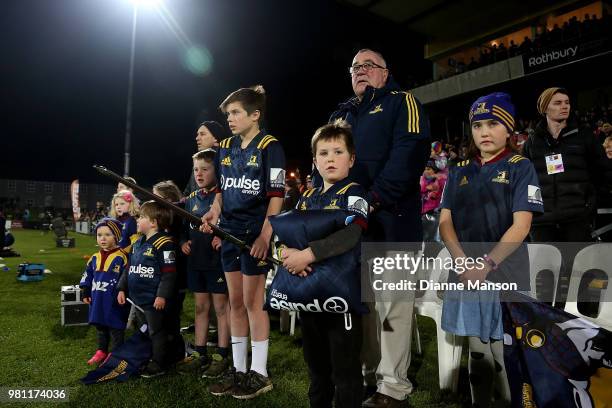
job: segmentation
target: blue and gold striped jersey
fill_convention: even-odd
[[[514,223],[513,212],[524,211],[540,213],[544,210],[537,175],[531,162],[524,157],[507,150],[483,166],[478,159],[465,160],[451,168],[443,193],[441,208],[451,210],[453,224],[459,240],[464,246],[464,250],[468,256],[475,258],[489,252],[500,240],[505,233]],[[516,282],[520,285],[529,285],[528,257],[525,248],[521,247],[500,265],[500,270],[492,272],[492,281],[499,281],[503,277],[497,275],[504,274],[504,282]]]
[[[83,297],[91,297],[91,302],[89,312],[89,323],[120,329],[124,329],[126,324],[129,309],[121,306],[116,301],[118,282],[128,263],[127,255],[119,248],[114,249],[109,251],[101,250],[91,256],[88,262],[79,285],[83,291]]]
[[[245,149],[241,148],[241,136],[233,136],[222,141],[216,159],[216,168],[223,200],[221,226],[227,228],[240,228],[247,224],[263,224],[265,217],[270,197],[283,197],[285,180],[285,156],[283,148],[275,137],[262,130],[249,144]]]
[[[357,183],[352,182],[347,178],[332,185],[326,192],[322,192],[322,187],[313,188],[305,191],[300,198],[296,206],[296,210],[318,210],[322,209],[329,210],[346,210],[355,214],[356,218],[353,222],[361,226],[364,230],[367,229],[367,225],[369,206],[366,200],[366,191]]]

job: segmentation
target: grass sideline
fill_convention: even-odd
[[[95,350],[95,330],[91,327],[61,327],[60,322],[60,285],[78,284],[86,261],[83,257],[96,252],[94,237],[71,233],[76,240],[76,248],[55,248],[54,234],[33,230],[13,230],[16,239],[15,250],[22,255],[18,258],[6,258],[0,262],[8,266],[11,271],[0,271],[0,387],[21,388],[68,388],[70,393],[68,403],[46,403],[45,406],[77,407],[89,406],[126,407],[154,406],[159,407],[205,406],[218,407],[308,407],[308,377],[301,350],[299,330],[294,338],[278,332],[278,319],[272,315],[269,363],[269,368],[274,384],[274,390],[256,399],[246,402],[227,397],[214,397],[207,393],[204,380],[172,373],[156,379],[132,379],[125,383],[109,383],[91,386],[80,385],[79,379],[88,372],[87,360]],[[437,359],[434,322],[420,317],[419,322],[423,347],[423,356],[413,353],[409,376],[416,388],[410,398],[410,407],[458,407],[469,405],[469,389],[464,360],[460,377],[460,396],[438,390]],[[24,262],[43,263],[52,271],[42,282],[23,283],[16,280],[17,265]],[[193,298],[188,294],[182,318],[183,326],[193,321]],[[39,406],[33,403],[18,403],[7,406]]]

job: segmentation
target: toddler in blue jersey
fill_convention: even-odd
[[[132,192],[128,190],[122,190],[114,194],[112,199],[110,211],[110,216],[118,220],[122,224],[121,237],[118,246],[128,252],[131,245],[137,237],[137,232],[136,217],[138,214],[138,201]]]
[[[237,245],[225,240],[221,248],[221,260],[229,292],[232,350],[234,367],[217,383],[210,386],[208,391],[217,396],[231,394],[236,399],[249,399],[271,390],[273,386],[267,371],[269,320],[267,311],[263,309],[266,275],[271,266],[265,259],[269,254],[272,230],[268,216],[279,214],[283,203],[285,179],[285,158],[283,149],[277,139],[262,128],[265,110],[265,94],[262,86],[243,88],[230,94],[222,103],[220,107],[225,114],[233,136],[222,141],[217,156],[217,171],[221,192],[217,194],[209,212],[203,216],[203,232],[212,232],[209,225],[219,223],[221,227],[251,246],[250,252],[244,252]],[[251,368],[247,371],[247,348],[249,332],[251,336],[252,359]]]
[[[499,291],[478,289],[489,284],[512,284],[520,291],[529,291],[529,258],[524,241],[529,232],[533,213],[544,211],[537,175],[531,162],[517,153],[511,137],[514,127],[514,108],[508,94],[494,93],[475,100],[469,112],[472,135],[468,152],[468,159],[451,168],[443,195],[440,222],[440,234],[454,261],[457,274],[451,273],[448,281],[459,281],[466,286],[466,290],[445,292],[442,316],[442,327],[445,331],[468,337],[470,351],[469,367],[472,401],[475,406],[486,407],[491,405],[494,395],[497,403],[509,403],[509,388],[503,360],[503,337],[502,316]],[[471,258],[471,263],[464,262]]]
[[[117,245],[121,236],[121,225],[117,220],[110,218],[104,218],[96,225],[94,233],[100,250],[92,255],[88,262],[79,285],[83,293],[83,302],[90,305],[89,312],[89,323],[95,326],[97,331],[98,349],[88,362],[89,365],[99,364],[104,361],[108,354],[111,340],[114,348],[123,344],[127,318],[129,308],[119,305],[116,300],[118,281],[128,262],[127,256]]]
[[[129,298],[134,304],[134,319],[140,329],[146,325],[148,335],[152,343],[152,358],[141,372],[141,377],[150,378],[165,374],[167,369],[174,363],[176,355],[172,347],[176,342],[175,305],[177,293],[176,286],[176,261],[175,244],[171,236],[165,232],[170,228],[172,221],[172,212],[156,201],[146,201],[141,207],[138,222],[138,230],[142,235],[132,246],[129,269],[122,276],[118,284],[117,302],[125,305]]]

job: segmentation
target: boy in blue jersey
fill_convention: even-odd
[[[229,367],[228,351],[229,341],[229,330],[227,286],[221,265],[219,251],[221,244],[220,238],[201,232],[198,227],[189,223],[186,227],[187,237],[182,241],[181,250],[187,257],[188,287],[194,293],[195,307],[195,351],[189,356],[176,368],[181,373],[196,372],[204,368],[203,378],[217,378]],[[193,155],[193,169],[194,179],[199,189],[191,193],[185,201],[185,209],[195,215],[201,217],[209,211],[218,190],[214,167],[216,154],[215,149],[206,149]],[[212,362],[208,357],[206,348],[209,324],[209,312],[211,305],[211,299],[217,317],[218,337],[218,348],[212,356]]]
[[[346,210],[354,213],[355,219],[351,224],[323,239],[309,243],[309,247],[303,250],[284,248],[281,253],[283,264],[290,273],[305,276],[311,273],[317,262],[345,253],[360,244],[362,232],[366,230],[369,206],[366,200],[366,191],[359,184],[350,182],[348,178],[349,172],[355,161],[355,149],[349,125],[345,122],[341,121],[318,128],[311,142],[314,163],[323,180],[323,186],[305,191],[295,208],[302,211],[328,209]],[[352,313],[348,316],[337,313],[300,312],[303,341],[304,357],[307,364],[310,378],[309,398],[311,407],[325,407],[332,406],[332,399],[337,407],[361,407],[363,391],[363,379],[361,371],[360,355],[362,339],[362,320],[360,315]],[[346,325],[347,317],[352,324]],[[359,275],[358,270],[355,275],[356,280]]]
[[[266,275],[271,266],[264,260],[268,254],[272,231],[268,216],[278,214],[282,208],[285,179],[285,158],[283,149],[276,139],[260,127],[265,111],[265,96],[263,87],[257,86],[252,88],[242,88],[229,95],[219,107],[227,116],[229,126],[234,136],[223,140],[220,145],[217,161],[217,173],[221,186],[221,193],[217,194],[211,209],[203,218],[203,231],[212,232],[208,224],[216,224],[220,217],[220,226],[252,246],[250,253],[241,252],[240,248],[227,241],[222,243],[221,256],[229,293],[232,349],[234,369],[228,371],[221,381],[208,387],[213,395],[231,395],[239,399],[252,398],[273,388],[267,372],[267,363],[269,328],[269,317],[263,306]],[[247,342],[250,328],[252,356],[251,368],[247,373]]]
[[[107,357],[111,338],[113,343],[113,349],[123,344],[126,325],[129,309],[123,306],[118,305],[116,301],[116,288],[119,280],[128,262],[126,254],[119,248],[118,244],[121,238],[121,232],[122,226],[120,222],[111,218],[104,218],[96,226],[94,232],[100,250],[89,259],[86,269],[79,284],[83,293],[83,302],[90,305],[89,312],[89,323],[95,326],[97,331],[98,347],[97,351],[88,361],[88,365],[100,364]]]
[[[154,377],[164,374],[169,362],[168,348],[175,340],[170,338],[173,325],[173,317],[170,311],[174,310],[171,303],[175,301],[176,291],[175,284],[176,278],[175,253],[175,245],[172,239],[164,230],[170,227],[172,218],[171,211],[153,201],[148,201],[142,205],[137,225],[138,230],[143,236],[134,243],[130,256],[130,266],[128,271],[122,275],[119,285],[120,290],[117,297],[119,304],[125,304],[127,296],[137,307],[135,318],[139,328],[147,324],[148,334],[152,342],[152,359],[140,374],[146,378]]]
[[[524,241],[531,227],[532,215],[543,211],[542,198],[534,166],[528,159],[518,154],[511,138],[514,127],[514,107],[507,93],[495,93],[476,99],[470,110],[469,117],[472,133],[468,159],[451,168],[443,194],[440,221],[440,234],[456,265],[465,264],[465,270],[458,276],[452,273],[448,281],[459,280],[466,285],[490,282],[516,284],[518,290],[529,291],[529,258]],[[467,336],[470,352],[468,361],[472,402],[474,406],[491,406],[492,396],[496,399],[496,406],[509,404],[509,387],[504,366],[502,315],[499,290],[458,290],[445,292],[441,326],[444,330],[459,336]],[[468,267],[465,260],[471,259],[477,260],[476,266]]]

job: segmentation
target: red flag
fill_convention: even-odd
[[[76,223],[80,218],[81,216],[81,211],[79,201],[79,183],[78,178],[71,183],[71,196],[72,202],[73,216]]]

